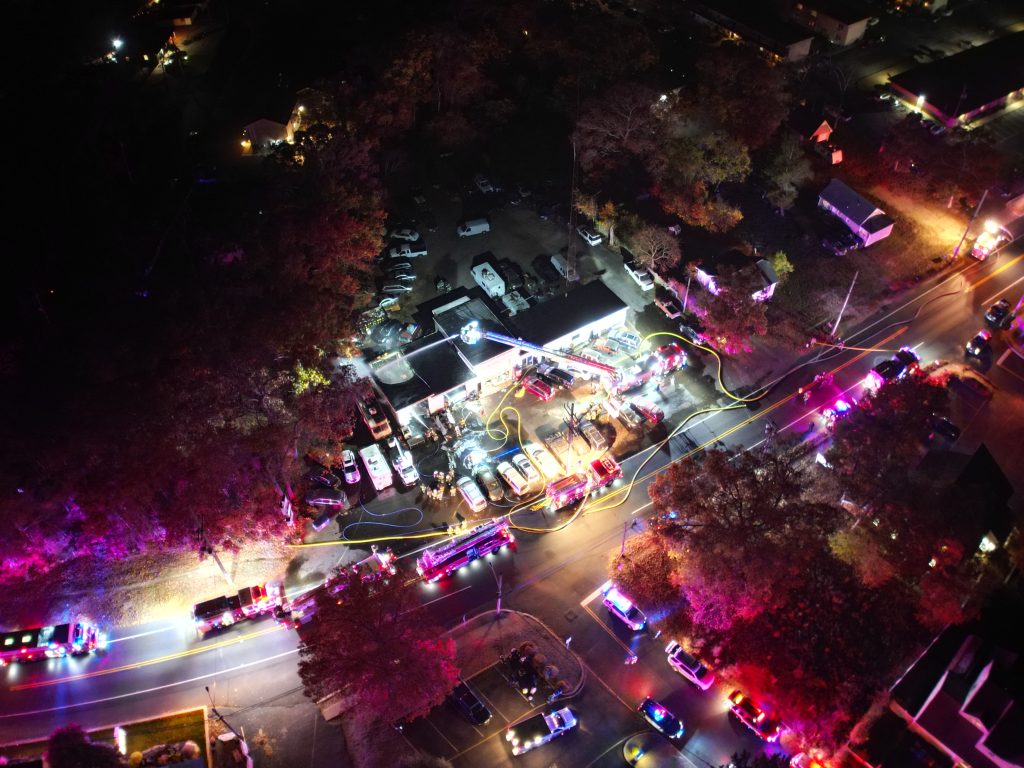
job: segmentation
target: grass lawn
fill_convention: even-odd
[[[190,740],[199,745],[202,754],[205,758],[207,750],[204,721],[204,710],[200,708],[164,717],[140,721],[123,726],[127,736],[127,752],[142,751],[156,745]],[[0,755],[9,759],[40,757],[46,749],[47,739],[0,747]],[[91,739],[95,742],[107,742],[114,745],[114,735],[112,727],[89,732]]]

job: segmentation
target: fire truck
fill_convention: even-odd
[[[509,530],[508,523],[499,518],[481,524],[460,535],[454,537],[443,543],[425,550],[417,561],[417,570],[423,580],[429,583],[448,576],[473,562],[477,559],[498,551],[514,546],[515,538]]]
[[[282,585],[276,581],[239,589],[236,594],[214,598],[200,603],[193,606],[192,615],[198,637],[202,640],[211,631],[230,626],[242,620],[259,616],[272,611],[275,607],[283,603],[283,592]]]
[[[105,639],[96,627],[84,621],[76,621],[57,625],[10,631],[0,634],[0,666],[5,666],[10,663],[68,656],[80,656],[90,654],[105,646]]]
[[[605,487],[623,475],[620,465],[610,456],[606,455],[591,462],[586,471],[568,476],[548,484],[546,493],[550,509],[554,511],[565,507],[583,498],[591,492]]]

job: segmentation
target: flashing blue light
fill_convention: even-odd
[[[838,413],[844,413],[848,411],[851,407],[849,403],[842,399],[838,399],[835,403],[835,408]]]
[[[633,608],[632,602],[614,587],[606,595],[607,598],[616,608],[625,613]]]

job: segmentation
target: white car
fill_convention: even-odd
[[[497,465],[496,470],[498,474],[502,479],[517,496],[523,496],[529,489],[529,483],[515,467],[507,461],[503,461]]]
[[[391,239],[409,242],[415,242],[420,240],[420,234],[415,230],[411,228],[399,228],[392,231],[389,235]]]
[[[577,234],[585,241],[592,246],[600,245],[602,243],[603,239],[601,235],[594,232],[587,227],[581,225],[577,227]]]
[[[520,452],[516,452],[510,459],[513,464],[526,479],[529,485],[537,489],[542,483],[542,479],[540,473],[527,456]]]
[[[631,351],[636,351],[640,347],[642,340],[638,335],[624,330],[616,330],[609,334],[608,338],[609,342],[626,350]]]
[[[643,630],[646,626],[647,622],[645,614],[625,595],[615,586],[611,582],[607,582],[601,589],[603,597],[602,601],[605,607],[628,627],[635,632]]]
[[[666,647],[667,659],[671,667],[702,690],[706,691],[713,685],[715,678],[714,674],[694,656],[685,651],[677,641],[671,640]]]
[[[655,284],[652,274],[646,269],[634,263],[624,262],[624,268],[627,273],[637,284],[642,290],[646,291],[653,290]]]
[[[493,186],[487,178],[481,174],[477,174],[474,179],[474,183],[481,193],[492,193],[495,191]]]
[[[342,467],[343,477],[346,484],[355,484],[359,482],[361,478],[361,474],[359,468],[354,452],[348,448],[342,451]]]
[[[425,245],[421,244],[408,244],[391,247],[389,252],[390,258],[416,258],[427,255],[428,251]]]
[[[476,482],[472,478],[466,477],[461,477],[456,483],[459,492],[469,508],[474,512],[482,512],[487,506],[487,501]]]
[[[556,459],[544,447],[532,442],[523,444],[523,450],[527,455],[548,479],[556,479],[562,475],[562,470]]]

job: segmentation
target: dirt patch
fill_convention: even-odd
[[[201,561],[195,553],[146,555],[119,562],[111,562],[90,558],[79,558],[39,578],[30,580],[4,591],[0,606],[5,625],[26,627],[84,615],[104,628],[129,626],[188,614],[194,602],[230,593],[231,588],[215,561],[208,557]],[[258,543],[247,545],[242,553],[220,553],[221,562],[237,588],[279,578],[285,573],[292,551],[279,544]]]

